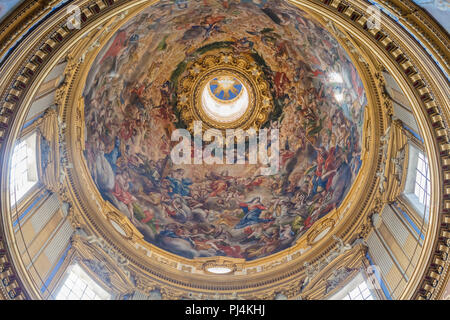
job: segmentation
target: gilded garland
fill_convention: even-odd
[[[202,121],[205,128],[229,129],[240,128],[245,130],[253,127],[257,129],[266,123],[273,108],[272,98],[269,86],[260,68],[251,58],[224,52],[216,54],[210,54],[202,57],[190,64],[185,75],[179,82],[177,107],[182,119],[191,131],[193,130],[193,121]],[[222,116],[223,113],[211,111],[208,107],[209,100],[205,101],[207,93],[215,103],[216,109],[233,108],[237,111],[231,111]],[[230,85],[230,91],[226,87]]]

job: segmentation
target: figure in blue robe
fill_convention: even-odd
[[[117,170],[117,167],[116,162],[117,164],[117,159],[121,156],[120,147],[120,140],[118,136],[116,136],[113,150],[109,153],[108,154],[104,154],[104,156],[107,160],[111,166],[112,169],[115,174]]]
[[[259,197],[253,199],[247,203],[240,203],[240,206],[245,214],[243,218],[235,225],[234,229],[239,229],[244,228],[251,225],[261,223],[265,223],[275,220],[273,219],[261,219],[260,216],[263,210],[267,210],[259,201]]]

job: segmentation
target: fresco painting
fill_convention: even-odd
[[[94,61],[87,79],[84,91],[86,132],[85,156],[91,175],[103,197],[123,212],[142,233],[146,241],[165,250],[186,258],[224,256],[254,260],[291,247],[315,222],[339,206],[348,192],[360,168],[361,137],[364,109],[367,103],[363,85],[355,67],[345,51],[327,30],[306,13],[284,1],[205,1],[161,1],[131,19],[113,36]],[[266,127],[280,129],[280,170],[272,176],[258,176],[259,165],[248,164],[200,165],[173,165],[169,155],[174,143],[170,140],[173,130],[184,126],[176,111],[177,83],[185,71],[186,65],[205,53],[215,53],[221,50],[250,55],[259,64],[271,86],[274,108]],[[212,86],[211,90],[221,99],[232,99],[242,89],[237,86],[225,93]]]

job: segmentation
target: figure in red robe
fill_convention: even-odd
[[[252,180],[248,183],[246,185],[246,189],[251,192],[256,187],[260,186],[264,181],[263,177],[258,177]]]

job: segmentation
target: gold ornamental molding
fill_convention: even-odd
[[[432,204],[430,225],[434,226],[428,232],[420,260],[421,264],[415,271],[400,299],[417,298],[424,298],[429,299],[438,297],[440,288],[445,282],[445,278],[440,279],[439,284],[435,287],[428,285],[431,274],[435,277],[432,260],[442,256],[449,249],[444,245],[448,231],[448,224],[441,225],[439,221],[447,221],[450,205],[446,199],[449,191],[444,185],[449,182],[444,176],[443,170],[447,170],[449,162],[448,151],[450,147],[448,142],[449,94],[449,87],[448,82],[432,60],[414,40],[399,26],[387,18],[383,16],[382,21],[382,30],[368,30],[367,25],[367,19],[364,15],[364,5],[358,2],[359,8],[355,8],[347,3],[339,1],[325,1],[326,5],[344,19],[335,22],[345,29],[350,31],[354,26],[360,31],[352,34],[364,45],[371,48],[378,56],[388,70],[394,77],[409,98],[413,111],[425,140],[425,148],[431,161],[432,183]],[[369,36],[370,41],[362,35]],[[427,271],[424,270],[425,266],[429,266]],[[430,257],[430,251],[434,253]],[[448,260],[445,267],[448,268]]]
[[[365,10],[368,4],[361,1],[344,2],[333,0],[315,1],[291,1],[304,10],[322,16],[334,24],[371,52],[366,60],[368,64],[377,57],[394,77],[410,100],[413,111],[424,138],[432,174],[432,194],[430,220],[430,227],[424,242],[424,249],[420,258],[422,268],[418,267],[401,298],[437,298],[448,275],[448,254],[450,242],[449,228],[450,220],[450,179],[448,179],[450,166],[448,127],[450,115],[448,82],[434,63],[424,51],[406,32],[384,16],[382,20],[382,30],[367,30]],[[78,49],[88,41],[85,36],[89,32],[109,21],[113,16],[126,12],[131,15],[150,4],[146,1],[77,1],[84,16],[81,30],[68,30],[60,25],[67,19],[67,14],[57,13],[42,26],[31,32],[29,36],[35,40],[28,43],[21,42],[0,68],[3,77],[0,81],[1,102],[0,123],[0,133],[2,173],[8,171],[10,161],[4,158],[9,155],[28,108],[39,85],[57,61],[66,55],[73,45],[78,42]],[[250,264],[246,275],[220,278],[206,276],[189,275],[190,281],[200,278],[209,283],[208,289],[199,290],[180,280],[176,285],[166,274],[173,263],[166,257],[167,253],[154,249],[149,253],[160,264],[143,265],[130,252],[124,256],[132,263],[133,272],[145,271],[144,281],[160,283],[166,293],[166,297],[181,297],[188,291],[196,291],[198,295],[202,291],[229,290],[239,290],[243,296],[250,294],[258,298],[270,298],[278,290],[289,290],[291,298],[299,294],[295,291],[306,273],[306,268],[298,263],[306,261],[314,263],[325,257],[337,245],[329,234],[314,244],[314,251],[306,245],[303,252],[288,251],[256,262],[258,266]],[[0,200],[1,210],[0,267],[7,268],[1,275],[11,281],[3,289],[11,299],[41,298],[27,274],[14,245],[7,192],[3,192]],[[336,221],[345,220],[334,227],[334,232],[347,240],[355,235],[350,231],[365,230],[363,222],[376,195],[371,192],[364,201],[347,197],[340,209],[335,212]],[[78,204],[76,209],[87,214],[86,223],[95,232],[111,238],[106,241],[118,251],[130,245],[129,240],[118,233],[111,224],[104,226],[104,230],[98,229],[105,217],[95,216],[84,206]],[[387,121],[382,114],[373,113],[370,117],[371,137],[386,131]],[[362,77],[367,92],[377,91],[375,80],[370,76],[369,67],[354,61]],[[369,168],[370,172],[361,171],[352,189],[359,183],[370,178],[372,191],[379,183],[379,179],[372,179],[376,172],[375,168]],[[90,52],[78,52],[83,58],[78,61],[80,65],[71,64],[73,74],[79,71],[83,63],[96,55],[98,47],[90,46]],[[382,157],[377,151],[379,142],[371,138],[368,152],[378,167]],[[189,265],[178,261],[177,269],[169,274],[177,279],[185,279]],[[60,100],[63,105],[73,107],[81,103],[63,95]],[[81,137],[74,134],[72,144],[79,153],[82,147]],[[379,95],[373,93],[368,102],[376,106],[382,106]],[[437,274],[434,267],[437,260],[444,261],[444,272]],[[8,175],[1,174],[2,190],[8,190]],[[81,201],[80,196],[70,190],[69,195],[76,203]],[[148,248],[136,246],[141,254],[148,255]],[[66,168],[69,177],[66,182],[70,188],[72,184],[70,170]],[[356,221],[348,222],[352,212],[359,217]],[[269,273],[278,275],[271,281],[267,281]],[[254,273],[253,281],[249,280],[252,268],[259,272]],[[98,204],[97,208],[101,211],[108,205]],[[67,87],[75,86],[75,82],[66,82]],[[229,283],[225,288],[219,285],[225,281]],[[82,117],[77,118],[75,113],[71,113],[78,122]],[[112,27],[107,33],[115,31],[117,27]],[[448,51],[443,53],[448,60]],[[261,285],[264,278],[266,284]]]
[[[323,255],[334,247],[333,240],[329,244],[324,243],[326,236],[331,230],[335,223],[343,221],[343,214],[341,210],[337,210],[322,222],[318,222],[316,227],[312,228],[304,239],[299,241],[297,246],[269,257],[252,262],[239,262],[240,268],[233,269],[235,278],[227,278],[227,275],[212,275],[210,279],[203,276],[205,268],[203,264],[199,267],[197,259],[191,260],[180,257],[164,251],[144,241],[137,230],[132,251],[126,250],[128,256],[134,255],[136,250],[141,253],[140,258],[130,258],[139,270],[147,270],[147,277],[153,277],[165,279],[171,279],[178,278],[177,283],[183,282],[184,290],[194,286],[203,286],[207,283],[208,288],[215,284],[212,290],[242,290],[248,287],[260,288],[261,283],[267,282],[268,275],[279,276],[280,267],[290,271],[295,264],[302,265],[296,260],[307,259],[301,255],[303,251],[308,251],[310,261],[320,259],[320,254],[316,255],[316,251],[309,250],[313,244],[319,247],[329,246]],[[89,67],[81,68],[81,64],[75,53],[85,51],[85,42],[73,51],[65,75],[68,84],[57,92],[57,103],[61,109],[61,118],[68,122],[66,135],[69,160],[77,170],[67,170],[70,183],[69,188],[78,210],[85,213],[87,225],[91,225],[92,231],[102,237],[111,239],[110,244],[118,250],[122,250],[131,244],[127,241],[130,237],[120,231],[116,232],[112,231],[104,225],[104,218],[101,213],[108,218],[115,209],[114,215],[119,218],[119,227],[123,230],[134,227],[124,215],[107,202],[103,201],[92,180],[82,155],[80,131],[84,127],[82,111],[83,107],[82,100],[76,100],[80,96]],[[83,62],[89,66],[98,53],[94,50],[84,57]],[[358,201],[347,200],[346,210],[358,212],[350,208],[350,204],[361,205]],[[207,261],[217,266],[222,265],[223,260]],[[360,196],[363,192],[351,192],[353,198]],[[183,279],[189,274],[191,281],[187,284]],[[297,271],[288,273],[301,273],[304,268],[300,267]],[[89,202],[93,194],[97,200]],[[359,180],[361,184],[365,176],[361,176]],[[181,278],[178,270],[183,271]],[[176,273],[168,276],[169,271]],[[152,258],[146,262],[146,256]],[[373,121],[377,122],[376,118],[372,117]],[[94,35],[90,39],[97,39]],[[200,281],[194,285],[194,281]],[[359,188],[352,186],[355,190]],[[289,262],[288,266],[284,265]]]
[[[282,262],[286,262],[286,258],[281,258],[283,259],[278,262],[276,261],[272,262],[268,261],[268,263],[264,264],[261,269],[264,271],[268,270],[272,270],[276,266],[282,265],[281,261]],[[77,69],[76,64],[69,64],[68,68],[67,69],[66,76],[67,76],[71,73],[76,71]],[[162,263],[166,264],[169,266],[173,264],[165,258],[158,258],[158,261]],[[78,116],[73,118],[78,120],[76,121],[79,121],[80,117],[82,117],[80,110],[73,112],[75,113],[73,114]],[[80,136],[77,136],[77,140],[76,145],[78,146],[82,146]],[[335,215],[340,216],[341,216],[339,219],[343,218],[342,217],[342,213],[338,214],[336,211]],[[70,77],[66,82],[71,83]],[[293,256],[297,256],[299,255],[295,252]],[[87,56],[83,54],[83,62],[85,57]],[[85,51],[90,51],[89,48],[92,48],[88,46],[88,50]],[[77,132],[81,132],[81,130],[77,130]],[[63,96],[59,97],[63,99]],[[183,269],[186,266],[182,266]],[[317,241],[316,237],[314,240]],[[254,271],[256,269],[254,268],[253,268]],[[79,62],[82,60],[78,60]],[[67,118],[71,118],[73,117],[69,117]],[[348,209],[348,205],[346,208]],[[250,271],[251,269],[249,269],[249,273]],[[77,105],[79,104],[74,104]]]
[[[400,21],[409,28],[408,28],[430,51],[435,53],[436,58],[445,69],[448,75],[450,69],[450,60],[448,54],[450,47],[449,35],[444,28],[440,25],[424,10],[421,7],[410,0],[380,0],[379,2],[384,6],[397,15]]]
[[[27,112],[17,113],[15,106],[21,104],[15,97],[20,91],[27,94],[20,99],[27,100],[28,107],[43,80],[50,71],[66,53],[68,38],[75,42],[83,38],[83,33],[110,20],[111,16],[103,17],[102,13],[118,11],[116,3],[109,1],[107,5],[101,1],[94,2],[84,1],[75,1],[80,5],[82,22],[94,23],[81,31],[76,29],[72,30],[67,29],[65,23],[71,15],[65,11],[56,12],[53,17],[54,21],[47,20],[47,24],[37,26],[33,31],[35,35],[30,37],[32,41],[19,44],[19,49],[13,52],[0,66],[1,73],[4,78],[0,85],[1,96],[0,125],[0,146],[2,156],[8,153],[5,149],[6,145],[12,146],[19,129]],[[5,191],[2,195],[1,204],[1,217],[0,226],[2,230],[0,240],[0,263],[1,277],[5,280],[1,288],[8,299],[38,299],[42,298],[39,290],[28,274],[15,244],[13,230],[5,231],[4,226],[12,224],[11,217],[8,212],[10,207],[9,198]],[[6,172],[9,160],[2,161],[2,172]],[[16,120],[14,125],[6,125],[12,118]],[[145,1],[140,1],[129,5],[131,8]],[[8,181],[8,175],[2,175],[1,178]],[[29,49],[20,50],[20,45]],[[14,95],[5,94],[5,89]],[[9,134],[10,131],[15,132],[14,136]]]
[[[350,279],[361,271],[369,266],[365,258],[367,247],[363,244],[360,243],[350,248],[341,248],[342,251],[340,259],[331,260],[329,263],[323,262],[323,266],[318,268],[310,268],[309,274],[312,280],[303,283],[304,289],[301,296],[303,300],[314,300],[321,299],[325,296],[331,296],[344,286],[347,282],[346,280]]]

